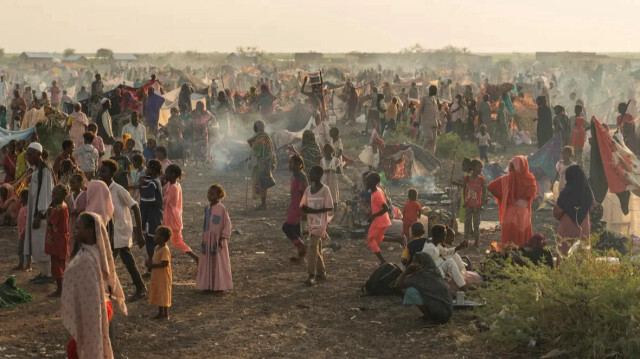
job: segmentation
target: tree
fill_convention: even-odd
[[[401,50],[401,53],[407,54],[408,53],[422,53],[426,51],[421,44],[417,43]]]
[[[96,54],[96,58],[100,59],[100,58],[104,59],[108,59],[109,58],[113,55],[113,51],[109,49],[103,48],[101,48],[97,50]]]
[[[66,58],[70,56],[75,54],[75,50],[70,48],[68,48],[63,51],[63,57]]]

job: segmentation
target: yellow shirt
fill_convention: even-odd
[[[393,104],[391,101],[387,106],[385,118],[386,121],[395,120],[397,117],[398,113],[398,109],[397,104]]]

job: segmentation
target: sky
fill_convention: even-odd
[[[640,27],[635,19],[640,10],[640,1],[634,0],[467,0],[224,0],[0,0],[0,22],[5,30],[0,38],[0,47],[8,53],[27,51],[62,51],[68,47],[83,53],[93,53],[99,48],[108,48],[116,52],[146,53],[175,51],[224,52],[234,51],[238,46],[256,46],[265,52],[351,52],[396,52],[418,42],[425,48],[435,49],[450,45],[467,48],[475,53],[558,51],[639,52]]]

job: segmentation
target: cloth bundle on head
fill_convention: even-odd
[[[43,148],[41,144],[37,142],[33,142],[29,144],[28,148],[35,150],[41,153],[43,152]]]
[[[106,224],[113,218],[114,208],[110,192],[108,187],[103,181],[97,180],[91,180],[88,185],[86,193],[87,199],[86,211],[95,213],[99,215],[104,223]]]
[[[582,168],[578,165],[573,165],[568,167],[565,173],[566,180],[566,184],[558,197],[557,204],[570,219],[577,225],[581,225],[584,220],[587,216],[595,200],[591,187]]]

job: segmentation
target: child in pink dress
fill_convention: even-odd
[[[224,190],[218,183],[210,186],[207,196],[210,203],[205,209],[203,236],[196,280],[196,289],[208,291],[221,291],[233,289],[230,259],[228,249],[228,242],[232,228],[231,222],[226,208],[220,202],[226,195]]]
[[[171,229],[172,232],[171,241],[173,247],[193,258],[197,262],[199,258],[184,241],[182,235],[183,224],[182,217],[182,193],[181,186],[178,182],[182,175],[181,168],[175,164],[171,164],[167,166],[164,176],[167,182],[163,187],[164,210],[163,225]]]
[[[73,230],[75,228],[79,214],[85,211],[87,200],[84,183],[84,176],[81,174],[75,174],[71,176],[69,183],[70,185],[70,194],[66,197],[65,202],[69,211],[69,229]],[[68,249],[71,258],[76,253],[75,246],[74,236],[70,236]]]

